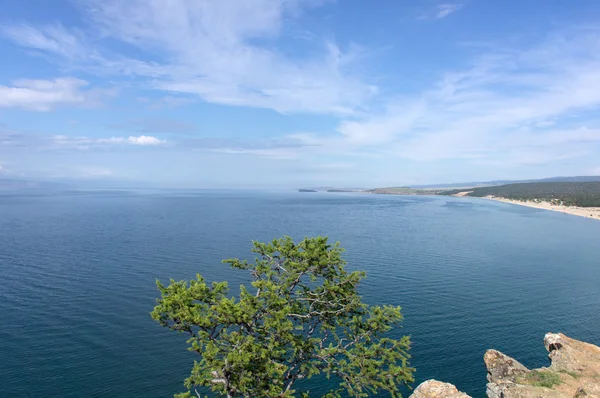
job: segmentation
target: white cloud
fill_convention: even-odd
[[[53,57],[62,59],[70,68],[78,67],[97,73],[121,75],[128,74],[146,79],[145,84],[154,88],[175,93],[194,94],[212,103],[268,108],[283,112],[305,112],[351,114],[363,106],[366,100],[376,91],[376,87],[363,82],[348,71],[359,50],[355,47],[345,52],[333,42],[322,42],[305,54],[288,55],[279,48],[279,40],[285,33],[283,21],[298,16],[306,7],[318,6],[323,1],[273,0],[247,0],[242,2],[235,0],[85,0],[80,3],[89,20],[93,22],[98,35],[94,41],[79,31],[69,30],[59,25],[38,27],[21,25],[3,27],[4,34],[22,46],[35,49]],[[145,56],[137,60],[99,45],[110,40],[116,40],[138,48]]]
[[[120,137],[97,138],[89,137],[73,137],[62,135],[57,135],[52,137],[50,148],[57,149],[69,149],[88,150],[96,148],[109,148],[121,145],[150,146],[156,146],[168,144],[166,140],[162,140],[152,136],[140,135],[142,136],[129,136],[128,138]]]
[[[460,3],[445,3],[443,4],[439,4],[434,8],[430,9],[426,12],[418,17],[418,19],[423,20],[440,20],[448,16],[453,13],[458,11],[464,7],[464,4]]]
[[[411,96],[389,98],[382,111],[343,119],[329,135],[305,133],[290,134],[278,142],[253,143],[227,142],[203,143],[189,148],[215,152],[275,159],[317,159],[327,156],[361,157],[423,161],[460,160],[477,165],[484,164],[502,166],[543,164],[585,157],[600,149],[600,122],[586,116],[600,110],[600,43],[595,32],[572,31],[525,50],[499,50],[479,56],[470,68],[448,72],[426,90]],[[165,145],[165,141],[147,134],[153,132],[138,130],[139,136],[100,138],[81,137],[56,139],[55,143],[64,147],[83,149],[101,147],[135,145],[148,146]]]
[[[58,25],[40,26],[17,25],[0,28],[3,33],[24,47],[35,50],[71,69],[79,68],[109,78],[127,75],[129,83],[167,92],[162,100],[139,98],[151,106],[175,106],[200,98],[213,103],[268,108],[283,112],[333,113],[342,117],[336,129],[330,132],[291,134],[283,138],[296,145],[276,145],[269,143],[222,142],[188,147],[192,149],[273,159],[316,159],[315,165],[339,155],[340,163],[355,164],[358,157],[423,161],[463,161],[472,165],[491,164],[499,166],[543,164],[585,157],[600,150],[600,123],[589,116],[600,110],[600,32],[592,29],[564,32],[528,49],[505,49],[495,44],[475,49],[488,52],[475,59],[470,68],[450,71],[436,78],[424,90],[388,98],[351,71],[361,50],[353,48],[343,50],[333,42],[319,42],[314,37],[301,48],[310,47],[307,51],[290,55],[290,50],[281,48],[281,37],[289,38],[284,22],[294,18],[305,9],[305,2],[285,0],[212,1],[206,0],[81,0],[87,21],[92,21],[94,33],[85,33]],[[88,101],[84,84],[71,81],[58,90],[52,81],[29,81],[14,87],[0,87],[0,105],[45,110],[61,105],[77,105]],[[53,148],[79,149],[166,145],[177,145],[146,134],[161,135],[164,131],[137,128],[116,133],[118,137],[101,138],[57,136],[52,142]],[[442,19],[462,8],[463,4],[445,3],[432,8],[426,19]],[[126,47],[129,54],[140,54],[137,60],[119,51]],[[595,162],[585,166],[585,171],[596,166]],[[11,88],[22,88],[18,96]]]
[[[75,106],[92,105],[97,103],[108,92],[95,90],[86,89],[88,82],[74,78],[58,78],[53,80],[30,80],[24,79],[14,81],[12,86],[0,86],[0,107],[14,108],[18,108],[37,111],[49,111],[57,107],[70,105]]]
[[[164,141],[152,136],[147,136],[143,135],[138,137],[134,136],[130,136],[127,141],[131,144],[136,145],[151,146],[164,144],[166,142]]]
[[[234,155],[249,155],[256,156],[262,158],[281,160],[296,160],[299,156],[299,151],[295,149],[269,148],[252,149],[248,148],[236,148],[225,147],[221,148],[216,148],[210,149],[210,151],[218,153]]]
[[[463,7],[463,4],[458,4],[454,3],[456,4],[441,4],[437,6],[437,12],[434,18],[435,19],[442,19],[455,12],[459,10]]]
[[[85,58],[91,49],[85,41],[84,35],[78,31],[68,31],[61,25],[50,25],[39,28],[22,24],[17,25],[4,25],[0,26],[0,31],[6,36],[14,41],[32,49],[43,51],[47,53],[65,57],[72,60]]]
[[[600,43],[596,35],[577,31],[550,39],[535,47],[520,51],[501,51],[483,55],[469,69],[446,73],[430,89],[410,97],[390,99],[384,111],[357,118],[343,120],[338,126],[336,132],[326,136],[307,133],[291,135],[287,138],[303,144],[286,149],[285,158],[303,158],[327,155],[365,156],[421,161],[462,160],[477,165],[483,164],[505,166],[546,164],[582,158],[600,151],[600,121],[589,117],[600,109]],[[265,157],[272,156],[273,150],[253,150],[254,154]]]
[[[158,99],[153,99],[146,97],[138,97],[137,100],[142,103],[148,104],[149,108],[154,109],[167,109],[174,108],[190,104],[194,102],[195,97],[187,96],[184,97],[168,95]]]

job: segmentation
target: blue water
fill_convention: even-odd
[[[185,349],[185,337],[161,328],[148,317],[157,296],[154,279],[190,279],[198,272],[210,280],[228,280],[234,284],[247,280],[245,272],[227,269],[219,260],[234,256],[250,258],[251,239],[266,240],[286,234],[296,238],[321,234],[342,242],[350,268],[366,270],[368,277],[360,289],[368,303],[402,305],[405,318],[402,328],[394,333],[412,335],[412,365],[417,368],[417,382],[430,378],[445,380],[474,396],[484,396],[486,372],[481,358],[487,348],[497,348],[532,367],[548,364],[542,341],[545,332],[556,331],[600,345],[600,221],[477,199],[346,194],[212,191],[174,192],[96,192],[0,193],[0,396],[7,397],[167,397],[184,390],[182,383],[196,357]]]

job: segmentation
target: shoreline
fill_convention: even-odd
[[[484,199],[492,200],[500,202],[519,205],[544,210],[559,212],[566,214],[583,217],[591,219],[600,220],[600,207],[581,207],[571,206],[555,205],[545,201],[537,202],[529,200],[527,201],[521,201],[509,199],[501,197],[490,196],[486,196],[482,198]],[[459,196],[466,196],[466,194]]]

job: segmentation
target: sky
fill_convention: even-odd
[[[0,9],[0,179],[142,183],[165,187],[370,187],[576,175],[600,175],[600,3],[596,0],[463,0],[455,2],[423,0],[3,0]]]

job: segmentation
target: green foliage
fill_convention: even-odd
[[[521,183],[484,187],[472,188],[468,196],[478,197],[493,196],[501,197],[509,199],[525,201],[529,200],[538,201],[546,201],[558,205],[586,207],[600,207],[600,182],[595,181],[591,182],[543,182]],[[456,194],[462,190],[454,190],[442,192],[446,195]]]
[[[555,385],[561,384],[562,382],[560,375],[552,371],[545,371],[533,370],[526,375],[521,382],[531,385],[539,387],[544,387],[551,388]]]
[[[235,259],[225,260],[232,268],[248,271],[252,279],[251,288],[241,285],[238,299],[230,296],[227,282],[207,284],[202,275],[188,282],[171,280],[168,286],[156,282],[162,296],[151,315],[159,324],[172,330],[189,334],[190,350],[201,354],[185,383],[190,391],[195,386],[204,386],[229,397],[295,397],[294,382],[320,374],[338,381],[338,388],[329,393],[327,397],[337,397],[344,392],[353,397],[363,397],[386,391],[394,397],[400,397],[399,386],[413,381],[413,369],[408,365],[410,341],[407,336],[397,339],[385,337],[385,333],[402,320],[399,306],[367,306],[357,292],[358,283],[366,276],[361,272],[346,272],[340,244],[329,245],[325,237],[307,238],[296,244],[291,238],[285,237],[268,243],[254,242],[253,252],[258,255],[254,263]],[[308,392],[302,392],[302,397],[309,397]]]

